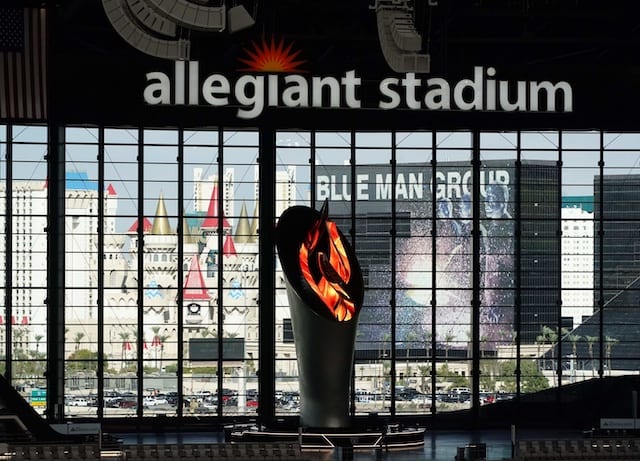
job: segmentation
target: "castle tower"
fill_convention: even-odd
[[[190,266],[183,287],[183,306],[185,323],[188,329],[192,325],[210,324],[214,319],[214,310],[211,304],[211,297],[207,289],[200,265],[198,256],[195,253],[191,258]]]
[[[219,229],[220,223],[218,215],[218,187],[214,185],[212,192],[206,216],[201,226],[202,230],[206,233],[212,235],[217,235]],[[221,220],[223,234],[227,234],[231,231],[231,226],[223,213]]]
[[[246,204],[243,202],[241,206],[241,211],[237,223],[235,230],[235,240],[238,244],[242,244],[246,243],[251,239],[251,235],[252,229],[249,220],[247,212]]]
[[[177,312],[175,302],[177,284],[177,236],[170,225],[163,196],[161,192],[157,204],[154,219],[150,230],[144,236],[144,247],[143,251],[144,263],[144,295],[145,323],[149,325],[157,325],[175,321]]]

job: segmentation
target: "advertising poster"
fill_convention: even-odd
[[[351,216],[351,196],[355,193],[356,250],[366,278],[365,304],[360,319],[361,337],[368,340],[359,342],[362,349],[379,349],[382,356],[387,352],[391,322],[391,303],[395,304],[396,341],[401,349],[423,349],[430,343],[434,321],[437,346],[449,349],[466,349],[471,339],[473,271],[472,258],[473,193],[471,168],[469,164],[455,163],[438,163],[434,180],[431,165],[426,162],[396,165],[394,178],[390,169],[375,165],[358,165],[353,185],[350,166],[318,166],[316,177],[316,199],[319,204],[328,199],[331,217],[348,229]],[[514,335],[514,238],[513,201],[516,193],[513,181],[515,171],[511,162],[485,162],[480,177],[480,245],[480,338],[483,350],[495,350],[500,343],[511,343]],[[391,229],[395,223],[395,267],[392,271]],[[391,300],[391,284],[397,289],[395,299]],[[435,295],[435,315],[432,319],[432,304]],[[395,210],[392,210],[392,193],[395,194]],[[432,236],[435,231],[436,237],[434,247]]]

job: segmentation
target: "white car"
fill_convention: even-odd
[[[166,398],[160,397],[144,397],[143,402],[143,406],[151,406],[164,405],[168,404],[168,402]]]
[[[88,400],[84,398],[79,397],[75,397],[69,401],[69,406],[85,406],[85,407],[89,405]]]

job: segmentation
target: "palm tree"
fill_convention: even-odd
[[[155,348],[155,368],[158,368],[158,364],[157,349],[159,346],[160,350],[160,361],[162,362],[163,357],[164,345],[166,341],[170,338],[171,334],[160,334],[160,327],[155,325],[152,329],[154,336],[152,340],[152,344]]]
[[[420,373],[421,381],[421,392],[426,395],[426,391],[427,387],[425,381],[427,376],[430,376],[431,366],[429,365],[422,365],[424,366],[419,366],[418,369]]]
[[[570,334],[565,337],[571,342],[572,346],[572,354],[577,357],[577,342],[582,338],[580,335],[574,334]]]
[[[597,336],[585,336],[588,346],[588,352],[590,357],[592,373],[592,376],[595,376],[595,367],[594,358],[593,347],[595,342],[599,340]]]
[[[143,330],[142,335],[142,350],[138,350],[138,339],[139,335],[138,334],[138,330],[134,327],[131,332],[133,336],[133,341],[131,341],[135,344],[136,348],[136,356],[134,357],[143,356],[144,358],[144,354],[145,350],[148,350],[148,345],[146,342],[145,334]],[[159,332],[159,327],[158,330]]]
[[[36,344],[36,357],[39,356],[39,348],[40,342],[44,337],[44,335],[40,334],[36,334],[34,338],[35,338]]]
[[[410,356],[411,344],[417,340],[417,334],[411,331],[406,334],[405,338],[406,356],[406,375],[407,379],[408,379],[410,372]]]
[[[486,335],[481,335],[480,339],[480,343],[483,344],[484,344],[487,342],[488,338]],[[487,348],[480,347],[480,358],[484,358],[484,352],[486,349]]]
[[[555,347],[558,337],[556,330],[546,325],[542,327],[541,334],[544,339],[544,343],[550,343],[551,346],[549,350],[553,367],[554,357],[554,351]],[[553,385],[556,386],[556,375],[557,369],[553,369]]]
[[[26,332],[23,328],[19,327],[17,327],[13,330],[14,332],[15,341],[14,343],[20,350],[22,347],[22,343]]]
[[[450,342],[455,338],[453,334],[449,333],[448,332],[445,336],[444,340],[445,354],[445,363],[449,364],[448,363],[448,354],[450,346]]]
[[[77,352],[79,349],[81,340],[84,338],[85,334],[82,332],[78,332],[75,337],[74,339],[75,345],[75,351]]]
[[[609,336],[606,336],[605,340],[606,354],[607,360],[608,374],[611,375],[611,358],[612,348],[615,344],[619,342],[617,339]]]
[[[425,358],[429,357],[429,352],[431,347],[431,343],[432,335],[431,331],[423,331],[422,339],[425,346]]]
[[[126,352],[130,347],[130,341],[129,343],[130,333],[126,331],[125,331],[118,333],[118,335],[122,342],[121,346],[122,352],[122,357],[123,365],[127,358],[126,353]]]
[[[570,369],[571,377],[570,375],[571,383],[575,381],[576,370],[577,358],[577,341],[581,339],[581,335],[574,334],[567,328],[562,328],[562,339],[571,342],[572,346],[572,351],[569,356],[570,360]]]
[[[161,347],[162,343],[162,341],[161,337],[159,333],[161,327],[157,326],[154,326],[150,329],[152,329],[154,336],[153,336],[151,344],[154,348],[155,352],[155,368],[158,368],[158,356],[157,358],[158,347]]]
[[[387,343],[390,339],[391,337],[390,333],[384,333],[382,337],[382,346],[381,357],[383,358],[387,357]]]
[[[160,358],[161,364],[163,359],[164,345],[166,342],[171,336],[170,334],[163,334],[159,336],[160,340]]]
[[[541,366],[543,362],[542,360],[541,345],[544,344],[545,340],[544,336],[541,334],[536,337],[537,350],[538,364],[538,368],[545,368]]]

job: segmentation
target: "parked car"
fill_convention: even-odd
[[[74,397],[69,401],[69,405],[72,406],[89,406],[89,400],[83,397]]]
[[[164,405],[168,405],[168,400],[165,398],[161,396],[154,397],[152,396],[147,396],[149,397],[144,397],[143,402],[143,406],[149,407],[152,406]]]
[[[450,393],[456,394],[460,394],[464,393],[466,394],[470,394],[471,390],[467,387],[455,387],[450,390]]]
[[[137,399],[128,397],[124,397],[120,399],[119,404],[119,408],[126,408],[133,409],[137,408]]]
[[[178,399],[178,393],[175,391],[168,391],[164,396],[167,400],[169,404],[174,406],[177,405]]]

